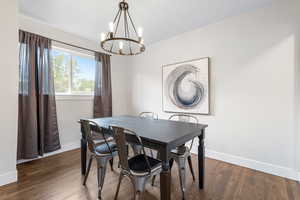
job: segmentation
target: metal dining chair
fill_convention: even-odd
[[[160,160],[151,157],[146,155],[144,146],[141,139],[135,132],[119,127],[112,127],[114,137],[117,145],[119,158],[121,167],[121,171],[118,184],[117,189],[115,196],[115,200],[117,200],[122,180],[126,175],[130,179],[134,187],[134,200],[139,199],[143,199],[144,192],[146,183],[153,175],[158,175],[162,170],[162,165]],[[126,134],[130,134],[135,138],[137,143],[142,147],[142,153],[129,158],[128,154],[128,150],[126,146]]]
[[[170,156],[173,163],[173,160],[177,163],[179,172],[180,184],[181,189],[182,193],[182,199],[186,199],[186,194],[185,196],[186,188],[186,162],[188,161],[189,166],[193,179],[194,182],[195,180],[195,176],[192,164],[191,154],[191,150],[194,142],[194,138],[193,138],[190,143],[189,147],[184,144],[184,145],[179,146],[171,151],[171,155]],[[198,119],[194,116],[186,114],[174,114],[169,117],[169,120],[179,121],[193,123],[199,123]],[[155,177],[155,175],[152,180],[152,185],[154,185]]]
[[[87,138],[88,148],[90,152],[90,156],[87,171],[84,178],[83,185],[86,185],[87,178],[88,178],[92,163],[92,162],[94,158],[97,162],[97,169],[98,191],[98,198],[101,199],[101,193],[103,186],[106,173],[106,170],[108,162],[111,161],[111,166],[112,168],[112,163],[113,157],[117,155],[117,148],[116,143],[112,140],[108,140],[109,137],[101,127],[95,122],[91,120],[80,119],[80,123],[82,124],[83,129],[87,135]],[[91,126],[95,127],[97,129],[94,131],[92,131]],[[98,140],[102,140],[102,142],[100,141]]]
[[[153,112],[141,112],[139,115],[139,117],[145,118],[149,119],[158,120],[158,114],[157,114]],[[134,154],[136,155],[141,153],[141,146],[136,144],[131,144]],[[154,157],[154,154],[152,149],[149,149],[151,157]]]

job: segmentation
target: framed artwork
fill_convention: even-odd
[[[208,57],[202,58],[183,62],[166,65],[162,67],[163,101],[163,112],[180,113],[200,114],[209,115],[210,113],[210,88],[209,84],[210,78],[210,67],[209,65],[210,61]]]

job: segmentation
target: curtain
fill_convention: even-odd
[[[96,64],[95,75],[95,80],[94,101],[94,108],[93,110],[94,114],[94,118],[107,117],[113,116],[112,115],[112,100],[111,79],[111,69],[110,56],[96,52],[95,55]]]
[[[51,40],[37,35],[22,31],[19,31],[19,40],[20,44],[19,49],[19,65],[20,71],[19,78],[19,105],[18,128],[18,159],[29,159],[41,156],[45,153],[51,152],[60,149],[60,144],[57,120],[53,73],[51,57]]]

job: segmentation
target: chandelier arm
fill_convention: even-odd
[[[124,25],[124,38],[129,38],[128,35],[127,30],[126,26],[127,28],[126,21],[127,23],[126,16],[126,11],[124,11],[123,21]]]
[[[116,15],[113,21],[114,25],[115,23],[115,22],[120,12],[120,8]],[[107,39],[109,37],[110,33],[111,32],[107,32],[106,37]]]
[[[136,36],[137,38],[138,36],[138,35],[135,27],[132,19],[128,10],[127,11],[128,15],[131,22],[132,27],[133,26]]]
[[[125,28],[127,31],[127,35],[129,39],[130,37],[130,33],[128,25],[128,18],[127,20],[128,16],[127,18],[127,12],[124,13],[126,17],[125,18],[126,22],[126,26]],[[132,54],[132,50],[131,43],[129,40],[128,42],[130,53],[131,54]]]
[[[113,36],[114,38],[116,36],[119,25],[120,20],[122,13],[121,9],[120,11],[119,9],[119,16],[117,22],[117,23]],[[110,51],[112,51],[114,45],[114,41],[112,41],[112,45],[111,46]]]
[[[119,9],[113,21],[113,23],[115,23],[117,19],[119,14],[121,11],[120,9]]]
[[[127,38],[127,34],[126,25],[126,13],[124,10],[124,20],[123,18],[124,24],[124,37]]]

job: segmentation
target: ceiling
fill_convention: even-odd
[[[128,0],[130,12],[136,25],[143,27],[144,33],[145,43],[152,43],[169,38],[178,34],[195,29],[208,24],[216,22],[226,17],[237,15],[268,4],[273,0]],[[67,32],[73,33],[92,40],[100,41],[100,33],[108,31],[108,24],[114,17],[117,12],[119,0],[19,0],[20,6],[20,13],[39,20],[59,28]]]

